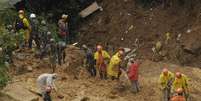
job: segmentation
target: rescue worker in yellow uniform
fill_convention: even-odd
[[[19,30],[21,31],[19,32],[24,32],[24,36],[25,40],[24,38],[25,44],[26,45],[28,45],[28,42],[30,37],[31,27],[29,22],[25,15],[24,11],[23,10],[19,10],[18,14],[19,12],[19,17],[18,15],[19,19],[20,20],[16,21],[16,29]]]
[[[185,75],[179,72],[176,72],[176,77],[174,81],[173,82],[172,89],[173,93],[175,93],[177,89],[182,88],[183,90],[184,95],[187,101],[189,93],[188,85],[188,82],[189,78]]]
[[[166,68],[165,67],[160,75],[159,81],[159,85],[160,84],[163,95],[163,99],[162,97],[163,100],[161,101],[169,101],[170,97],[172,83],[174,79],[174,74],[171,72]]]
[[[108,77],[112,79],[112,80],[117,79],[119,79],[120,71],[120,69],[121,65],[120,67],[123,58],[124,50],[120,49],[115,55],[113,55],[111,59],[108,67],[107,68],[107,73]]]
[[[110,55],[108,54],[109,53],[102,49],[104,48],[100,45],[97,45],[97,50],[94,55],[94,59],[96,60],[96,68],[97,74],[96,72],[97,76],[99,74],[101,79],[106,79],[107,77],[106,66],[107,68],[107,60],[111,59],[110,58]]]

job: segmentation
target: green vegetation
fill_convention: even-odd
[[[8,75],[6,66],[4,64],[0,64],[0,89],[2,89],[5,85],[6,87],[6,83],[7,84],[9,80],[9,76]]]
[[[14,51],[16,44],[15,46],[16,41],[14,36],[15,35],[11,33],[7,30],[6,29],[5,25],[10,24],[12,24],[13,19],[14,21],[15,12],[14,14],[12,10],[6,10],[8,11],[1,12],[0,17],[1,17],[0,30],[0,49],[1,47],[2,51],[0,51],[0,89],[4,87],[5,85],[6,87],[6,85],[10,79],[7,70],[8,72],[8,62],[10,62],[10,58],[12,55],[13,49]],[[12,17],[8,17],[8,15],[14,16]]]

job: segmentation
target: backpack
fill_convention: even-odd
[[[19,17],[16,19],[15,28],[18,32],[20,29],[26,29],[24,23],[23,22],[24,18],[22,19],[20,19]]]

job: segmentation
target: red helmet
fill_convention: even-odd
[[[166,68],[165,68],[162,70],[163,74],[167,74],[168,73],[168,69]]]
[[[183,75],[179,72],[176,72],[176,77],[179,78]]]

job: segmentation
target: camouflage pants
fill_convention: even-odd
[[[162,101],[169,101],[170,97],[170,88],[164,88],[162,92],[163,94],[163,96]]]

